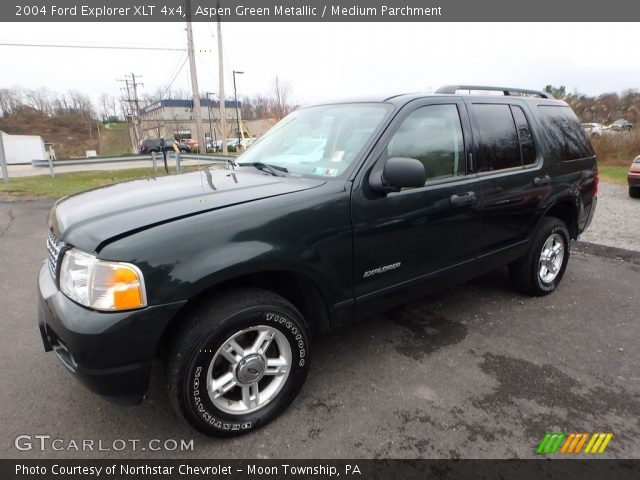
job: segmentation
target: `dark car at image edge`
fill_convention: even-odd
[[[91,390],[119,402],[135,403],[144,399],[154,359],[164,361],[168,397],[177,412],[198,430],[208,435],[227,436],[254,430],[271,421],[291,403],[303,385],[311,358],[311,337],[507,265],[515,288],[525,294],[541,296],[556,290],[568,263],[570,241],[582,233],[594,216],[599,177],[595,155],[576,116],[566,104],[542,92],[496,87],[448,86],[428,95],[402,95],[365,101],[333,103],[303,108],[288,115],[226,169],[205,168],[186,174],[131,181],[62,198],[52,207],[49,220],[48,257],[39,274],[39,324],[46,350],[53,350],[65,366]],[[460,90],[482,90],[492,94],[462,95]]]
[[[139,147],[139,154],[160,153],[163,151],[168,152],[173,152],[177,150],[182,153],[187,153],[191,151],[190,147],[188,144],[171,140],[164,140],[164,146],[162,143],[163,140],[159,138],[147,139],[141,141]]]

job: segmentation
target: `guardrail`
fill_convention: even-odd
[[[85,165],[134,162],[137,161],[151,161],[154,170],[154,174],[157,174],[158,162],[164,162],[163,156],[159,153],[154,153],[147,155],[136,155],[120,157],[97,157],[84,159],[40,160],[32,160],[32,166],[38,168],[49,168],[51,177],[55,179],[55,167]],[[228,163],[234,159],[234,156],[204,155],[167,152],[167,160],[174,160],[176,169],[179,174],[182,170],[181,161],[188,160],[204,161],[214,163]]]

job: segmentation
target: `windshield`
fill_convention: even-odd
[[[390,108],[388,104],[346,104],[314,107],[303,109],[293,112],[277,124],[263,137],[237,159],[240,164],[260,162],[269,165],[286,168],[289,173],[333,177],[339,176],[345,171],[383,120]]]

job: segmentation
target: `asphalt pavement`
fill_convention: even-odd
[[[0,318],[2,329],[0,355],[1,458],[156,458],[517,458],[534,457],[537,446],[546,432],[612,432],[614,436],[602,458],[639,458],[640,450],[640,254],[606,249],[579,248],[573,253],[563,283],[555,293],[543,298],[528,298],[512,291],[505,268],[437,295],[433,295],[314,341],[311,372],[300,396],[279,419],[255,433],[228,440],[210,439],[192,431],[172,410],[163,392],[161,365],[156,368],[147,400],[137,407],[116,406],[91,393],[71,377],[53,354],[44,352],[36,323],[36,277],[45,253],[46,221],[49,201],[0,202]],[[174,445],[193,440],[193,450],[183,451]],[[43,451],[35,435],[49,436]],[[94,441],[92,449],[81,450],[82,440]],[[151,451],[163,444],[172,451]]]

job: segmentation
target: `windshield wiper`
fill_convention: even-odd
[[[288,169],[284,167],[273,165],[266,164],[262,162],[253,162],[251,163],[239,163],[238,166],[253,166],[257,169],[268,173],[274,176],[284,176],[283,173],[288,173]]]

